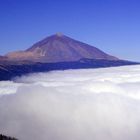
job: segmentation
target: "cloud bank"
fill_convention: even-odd
[[[139,140],[140,136],[140,70],[140,66],[129,66],[125,67],[109,68],[99,69],[77,70],[57,71],[46,73],[33,74],[14,79],[14,81],[7,81],[0,82],[0,133],[16,137],[20,140]]]

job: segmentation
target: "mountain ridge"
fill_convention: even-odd
[[[78,61],[69,62],[65,62],[49,63],[31,62],[23,61],[25,62],[10,62],[8,61],[2,64],[0,62],[0,81],[5,80],[11,80],[16,77],[19,76],[21,76],[27,74],[41,72],[47,72],[56,70],[60,70],[77,69],[82,69],[99,68],[114,67],[118,66],[135,65],[140,64],[140,63],[133,62],[121,60],[116,60],[114,63],[114,60],[105,60],[87,59],[82,59]]]

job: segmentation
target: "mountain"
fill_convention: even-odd
[[[139,63],[122,60],[121,60],[116,57],[110,55],[93,46],[89,45],[73,39],[64,35],[58,33],[56,34],[48,37],[38,42],[32,46],[28,49],[23,51],[11,52],[4,56],[0,56],[0,81],[3,80],[9,80],[17,76],[21,76],[24,74],[38,72],[46,72],[54,70],[80,69],[83,68],[85,69],[90,68],[100,68],[116,66],[133,65],[139,64]]]
[[[60,34],[56,33],[58,34],[53,35],[42,40],[38,42],[28,49],[24,51],[21,51],[9,53],[6,55],[9,59],[16,60],[28,60],[36,62],[47,62],[51,63],[58,62],[66,62],[77,61],[83,58],[94,59],[99,59],[114,60],[118,60],[118,58],[109,55],[95,47],[81,42],[73,39],[64,35]]]

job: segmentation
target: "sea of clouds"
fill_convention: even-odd
[[[122,67],[98,69],[55,71],[47,73],[41,73],[23,76],[23,77],[14,79],[13,81],[4,81],[0,82],[0,133],[18,138],[20,140],[139,140],[140,138],[140,66],[125,66],[127,67]]]

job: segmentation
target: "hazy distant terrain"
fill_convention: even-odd
[[[15,79],[15,81],[6,81],[0,82],[0,131],[1,133],[16,137],[22,140],[94,140],[139,140],[140,136],[140,87],[140,66],[127,66],[123,67],[110,68],[98,69],[73,70],[59,71],[55,71],[47,73],[41,73],[25,76]]]

